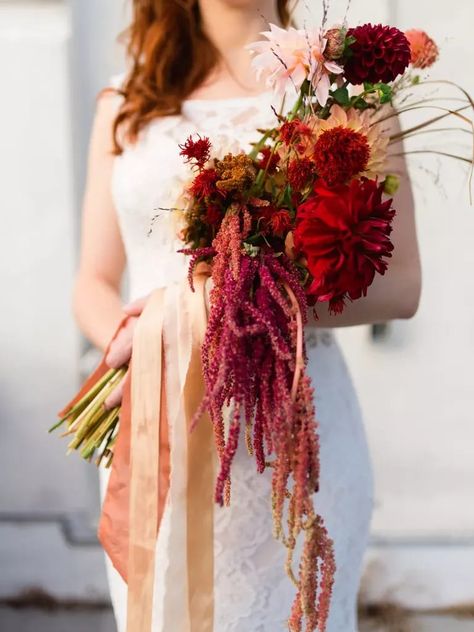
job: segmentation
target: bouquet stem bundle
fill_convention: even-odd
[[[74,436],[68,447],[68,453],[78,450],[84,459],[91,461],[96,453],[98,453],[96,460],[98,467],[105,459],[107,468],[111,465],[113,454],[113,449],[117,436],[120,407],[116,407],[110,410],[106,410],[105,401],[125,376],[127,368],[110,369],[55,425],[50,428],[50,433],[66,424],[66,429],[62,437]]]

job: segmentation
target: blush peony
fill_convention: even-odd
[[[308,294],[318,301],[328,301],[331,312],[338,313],[342,311],[347,298],[354,300],[366,295],[367,289],[372,283],[376,272],[384,275],[387,268],[386,258],[391,257],[393,246],[390,236],[395,211],[392,207],[392,199],[382,200],[383,185],[365,178],[335,188],[328,188],[322,181],[316,184],[314,194],[298,207],[294,240],[296,252],[305,256],[312,279]]]

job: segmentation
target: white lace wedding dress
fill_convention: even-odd
[[[176,284],[187,274],[187,260],[176,250],[183,245],[177,239],[172,214],[158,209],[173,207],[189,171],[179,155],[178,145],[194,132],[209,136],[220,153],[238,146],[246,149],[256,136],[255,128],[275,122],[270,103],[280,106],[269,92],[253,97],[185,101],[181,115],[157,119],[148,126],[137,143],[115,159],[112,189],[127,255],[131,299],[146,295],[154,288]],[[329,534],[334,539],[337,570],[327,632],[357,632],[357,597],[363,556],[367,543],[373,503],[372,465],[356,396],[342,356],[331,331],[312,328],[306,332],[310,374],[316,387],[316,407],[320,426],[321,458],[320,490],[315,496],[316,510],[323,515]],[[242,441],[232,471],[232,504],[230,508],[215,508],[215,632],[278,632],[287,630],[286,622],[294,595],[294,587],[284,572],[285,548],[273,539],[270,500],[270,473],[257,474]],[[189,632],[184,615],[182,588],[170,575],[168,563],[170,552],[180,550],[172,526],[173,512],[184,499],[172,491],[165,512],[157,543],[153,632]],[[110,589],[119,632],[124,632],[126,624],[126,585],[108,561]],[[178,479],[180,465],[171,458],[173,475]],[[107,471],[101,470],[102,492],[107,484]],[[150,236],[149,232],[153,216],[158,214]]]

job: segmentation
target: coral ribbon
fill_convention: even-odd
[[[131,368],[126,378],[118,434],[107,492],[103,503],[98,532],[99,540],[119,573],[128,584],[127,632],[148,632],[152,629],[155,556],[156,540],[170,487],[170,449],[166,397],[180,397],[181,393],[167,393],[163,338],[165,333],[164,317],[166,288],[160,288],[152,293],[135,328]],[[187,604],[183,604],[183,620],[189,622],[189,632],[212,632],[214,625],[214,561],[213,548],[215,455],[212,422],[206,413],[193,430],[189,432],[192,419],[205,393],[201,361],[201,348],[207,323],[206,294],[205,284],[209,274],[208,266],[200,265],[196,269],[193,294],[188,287],[180,294],[183,304],[178,307],[186,315],[191,336],[188,341],[177,340],[178,348],[169,350],[175,357],[186,358],[187,365],[182,393],[187,436],[187,458],[183,466],[187,468],[186,489],[186,566],[188,594]],[[108,348],[101,363],[76,396],[60,414],[64,415],[108,370],[105,360]],[[112,341],[127,321],[128,316],[120,324]]]

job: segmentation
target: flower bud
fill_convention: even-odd
[[[345,46],[346,33],[344,29],[340,28],[332,28],[325,33],[325,37],[327,41],[326,47],[324,51],[324,56],[329,60],[337,60],[341,58],[344,52]]]
[[[388,195],[394,195],[397,191],[399,187],[400,183],[399,177],[395,175],[390,174],[386,176],[383,184],[383,188],[384,192]]]

